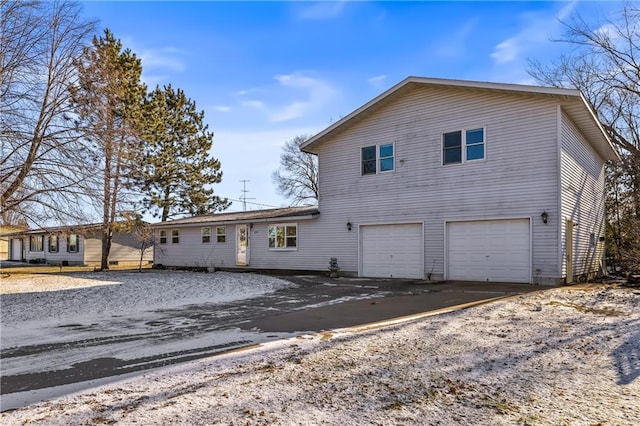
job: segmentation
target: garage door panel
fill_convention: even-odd
[[[421,224],[395,224],[391,225],[364,225],[360,227],[361,241],[361,251],[362,275],[369,277],[423,278],[424,274],[423,263],[423,237]]]
[[[479,281],[530,282],[530,235],[528,219],[511,220],[453,222],[447,223],[447,236],[448,240],[447,255],[447,275],[449,279]]]

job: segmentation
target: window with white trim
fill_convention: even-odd
[[[216,239],[217,243],[225,243],[226,241],[226,227],[224,226],[218,226],[220,227],[216,227]]]
[[[211,228],[209,227],[205,227],[201,228],[201,239],[202,243],[210,243],[211,241]]]
[[[361,148],[361,174],[364,175],[375,174],[393,171],[395,167],[394,156],[394,144],[386,144],[382,145],[374,145]]]
[[[443,165],[452,164],[456,164],[485,159],[485,128],[474,128],[476,129],[462,130],[452,132],[444,133],[442,138],[443,160]]]
[[[273,250],[286,249],[297,249],[297,224],[278,224],[276,225],[269,225],[268,230],[269,249]]]
[[[49,238],[48,250],[50,253],[54,253],[58,252],[59,248],[58,247],[59,243],[58,239],[58,235],[50,235]]]
[[[178,244],[180,236],[179,235],[179,231],[178,229],[174,229],[172,230],[171,231],[171,238],[172,244]]]
[[[34,236],[30,236],[30,251],[33,252],[43,252],[44,250],[44,236],[42,235],[32,235]]]
[[[160,244],[166,244],[167,242],[167,230],[163,230],[165,229],[159,231],[159,240]]]

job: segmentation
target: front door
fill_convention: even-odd
[[[247,225],[236,225],[236,266],[249,266],[249,240],[248,231],[249,229]]]
[[[574,224],[572,220],[567,220],[566,223],[566,283],[568,284],[573,282],[573,232]]]
[[[23,259],[23,250],[22,239],[11,239],[10,242],[11,245],[10,250],[10,260],[17,261],[22,261]]]

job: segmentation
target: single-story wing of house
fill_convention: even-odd
[[[331,258],[336,257],[342,274],[366,277],[395,277],[431,280],[455,280],[560,284],[591,276],[603,269],[605,226],[605,162],[619,159],[595,112],[579,91],[559,88],[415,77],[409,77],[306,141],[300,149],[319,157],[319,203],[317,208],[294,208],[196,217],[154,225],[163,251],[156,252],[156,262],[169,266],[205,266],[326,271]]]
[[[9,241],[9,253],[8,260],[32,263],[43,263],[55,265],[77,265],[100,264],[102,252],[102,224],[77,225],[46,227],[7,234],[3,235]],[[109,257],[109,263],[113,265],[121,263],[131,263],[140,261],[141,249],[140,241],[136,236],[126,232],[114,232]],[[152,250],[148,249],[143,254],[143,261],[147,263],[152,261],[153,257]]]
[[[155,228],[155,249],[154,264],[157,266],[230,269],[237,268],[269,270],[303,270],[308,268],[299,266],[309,262],[309,258],[317,255],[312,239],[308,234],[308,230],[316,229],[307,225],[317,219],[319,212],[317,206],[310,206],[228,213],[221,213],[167,221],[150,225]]]

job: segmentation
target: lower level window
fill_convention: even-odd
[[[37,235],[35,236],[31,236],[30,239],[30,251],[35,252],[40,252],[44,251],[44,247],[43,243],[44,237],[41,235]]]
[[[167,230],[160,230],[159,233],[159,240],[160,244],[166,244],[167,242]]]
[[[268,229],[269,243],[269,249],[289,249],[297,247],[297,224],[279,224],[277,225],[270,225]]]
[[[201,228],[201,239],[202,243],[210,243],[211,239],[211,228],[209,227],[205,227]]]
[[[49,238],[49,252],[52,253],[58,252],[58,236],[56,235],[50,235]]]
[[[179,230],[175,229],[173,230],[171,230],[171,234],[172,244],[178,244],[179,242]]]
[[[78,252],[79,248],[78,241],[78,235],[76,234],[72,234],[67,237],[67,251],[70,252]]]

